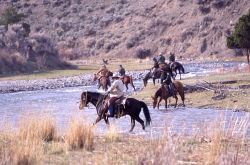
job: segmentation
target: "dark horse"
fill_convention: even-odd
[[[175,78],[174,77],[172,71],[169,65],[165,63],[164,64],[160,64],[160,68],[156,69],[153,74],[152,68],[148,73],[147,73],[143,79],[144,87],[146,87],[148,80],[152,78],[153,79],[153,83],[155,86],[155,81],[156,79],[160,79],[161,78],[162,70],[164,70],[166,72],[170,73],[171,77]]]
[[[98,90],[102,85],[103,90],[106,91],[107,91],[109,86],[111,86],[111,83],[109,77],[113,75],[113,73],[109,71],[105,76],[101,76],[100,78],[95,74],[94,73],[94,77],[93,81],[95,81],[99,79],[99,81]]]
[[[124,105],[117,104],[117,102],[115,102],[115,106],[114,106],[117,112],[117,109],[122,109],[119,113],[119,117],[123,116],[128,115],[131,117],[131,127],[130,132],[132,132],[134,128],[135,124],[135,120],[141,124],[144,131],[145,127],[144,122],[139,116],[140,113],[142,108],[146,119],[146,126],[151,124],[151,119],[149,111],[149,110],[146,104],[142,101],[137,100],[133,98],[127,98]],[[105,119],[106,124],[110,124],[107,115],[107,109],[105,112],[105,104],[105,95],[95,92],[86,91],[81,94],[80,106],[79,107],[80,110],[87,106],[90,102],[91,103],[96,107],[97,113],[97,118],[94,124],[98,123],[101,119]]]
[[[157,104],[158,110],[159,108],[160,102],[163,100],[165,100],[165,108],[167,108],[167,100],[170,96],[171,98],[169,91],[168,92],[168,88],[165,87],[167,86],[161,86],[156,92],[154,96],[152,96],[153,102],[153,108],[155,108]],[[177,92],[180,96],[182,100],[183,104],[184,107],[185,105],[184,103],[185,97],[183,85],[181,82],[177,81],[173,81],[173,85],[174,85]],[[176,95],[172,96],[176,99],[175,106],[176,108],[177,104],[178,98]],[[160,98],[158,102],[158,100],[159,96]]]
[[[184,75],[185,71],[184,68],[182,64],[178,62],[172,62],[171,64],[170,62],[170,67],[173,74],[174,79],[175,79],[177,75],[177,71],[178,71],[180,76],[180,81],[181,79],[181,73],[183,73]]]
[[[121,78],[122,82],[125,84],[127,91],[128,89],[128,84],[131,84],[132,88],[133,86],[134,92],[136,90],[134,84],[133,85],[133,80],[132,76],[131,76],[126,75]]]

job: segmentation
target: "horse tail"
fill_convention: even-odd
[[[182,73],[185,73],[185,70],[182,64],[178,65],[180,66],[180,69]]]
[[[151,118],[148,107],[147,106],[143,101],[140,101],[141,106],[143,109],[144,114],[146,119],[146,126],[150,125],[151,121]]]

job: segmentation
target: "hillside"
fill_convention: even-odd
[[[24,0],[6,0],[0,2],[0,6],[5,7],[11,5],[17,8],[18,12],[23,13],[27,16],[24,21],[31,25],[32,33],[41,33],[51,37],[57,44],[61,55],[70,59],[77,58],[81,56],[93,56],[97,55],[106,56],[133,56],[137,49],[149,49],[152,54],[158,53],[162,51],[168,53],[172,50],[176,55],[186,57],[205,56],[214,54],[217,55],[226,55],[234,53],[226,48],[225,36],[233,29],[233,25],[241,15],[246,13],[250,8],[249,0],[153,0],[90,0]]]

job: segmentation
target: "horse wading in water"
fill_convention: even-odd
[[[123,83],[126,87],[126,90],[128,90],[128,84],[131,84],[132,88],[133,86],[134,91],[136,91],[135,87],[133,83],[133,79],[132,76],[124,75],[126,76],[121,77],[121,79]]]
[[[105,76],[100,76],[99,78],[97,74],[94,74],[94,78],[93,81],[99,80],[97,81],[99,81],[98,84],[98,88],[99,90],[101,86],[105,92],[106,91],[107,91],[108,88],[111,84],[109,77],[113,75],[113,73],[109,71],[110,72],[107,72]]]
[[[154,96],[152,96],[153,102],[153,108],[155,108],[157,104],[158,110],[159,108],[160,102],[163,100],[165,100],[165,108],[167,108],[167,100],[170,96],[171,97],[168,87],[167,87],[164,85],[162,85],[156,92]],[[174,85],[177,92],[180,96],[183,103],[183,106],[185,106],[184,99],[185,101],[185,97],[183,85],[181,82],[177,81],[173,81],[173,85]],[[176,108],[177,104],[178,98],[176,95],[172,96],[176,99],[175,106]],[[159,96],[160,98],[158,102],[158,100]]]
[[[154,71],[153,73],[151,69],[148,73],[147,73],[143,79],[144,87],[146,87],[148,82],[148,80],[152,78],[153,79],[153,83],[155,86],[155,80],[157,79],[161,79],[162,73],[163,72],[168,72],[174,80],[174,77],[172,71],[170,67],[171,66],[165,63],[161,63],[163,64],[159,64],[159,68],[154,70]]]
[[[185,70],[182,64],[178,62],[172,62],[171,64],[170,62],[170,67],[173,74],[173,78],[175,79],[177,75],[177,70],[180,76],[180,81],[181,79],[181,74],[184,74],[185,72]]]
[[[123,117],[121,116],[129,115],[131,118],[131,127],[130,132],[132,132],[134,128],[135,124],[135,121],[139,122],[142,126],[143,131],[145,129],[145,125],[143,120],[139,117],[142,108],[145,116],[146,122],[146,126],[150,125],[151,121],[149,110],[146,104],[142,101],[137,100],[133,98],[127,98],[124,105],[120,103],[120,100],[117,100],[114,104],[115,110],[118,117]],[[94,124],[98,123],[100,120],[104,119],[107,125],[109,122],[107,114],[108,109],[106,107],[105,98],[107,96],[100,93],[87,91],[81,94],[80,104],[79,109],[81,110],[85,107],[90,103],[91,103],[96,107],[97,115],[98,115],[96,120]]]

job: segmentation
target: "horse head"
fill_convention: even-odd
[[[94,74],[93,82],[97,80],[98,78],[97,74]]]
[[[144,87],[148,86],[147,85],[148,80],[151,78],[151,71],[147,73],[143,79]]]
[[[157,103],[157,97],[153,96],[151,96],[151,97],[153,101],[153,109],[156,107]]]
[[[82,92],[80,100],[79,110],[83,110],[83,108],[87,106],[88,102],[88,96],[87,98],[88,92]]]

